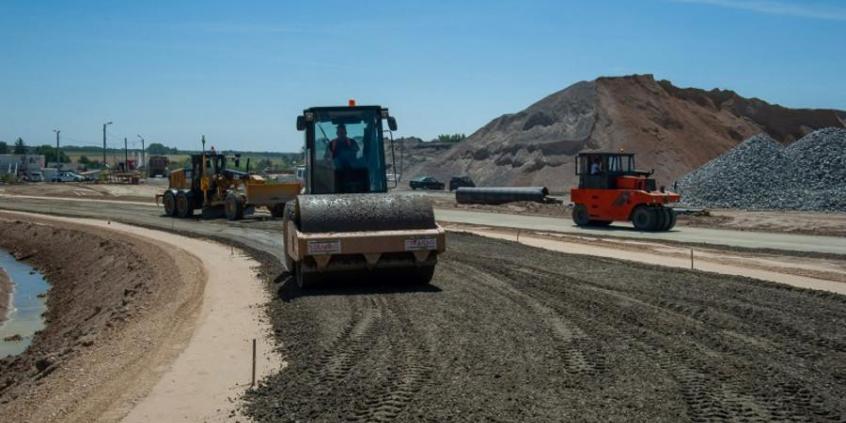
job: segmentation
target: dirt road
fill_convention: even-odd
[[[369,285],[365,281],[306,292],[298,291],[285,277],[277,278],[278,297],[269,304],[272,324],[289,366],[248,393],[245,412],[258,421],[697,421],[842,420],[846,414],[846,298],[834,294],[805,290],[743,278],[558,253],[500,240],[452,233],[431,287],[415,288],[397,284]],[[277,222],[250,220],[236,223],[167,219],[148,207],[120,206],[105,208],[71,202],[51,203],[41,205],[63,213],[110,216],[126,221],[240,242],[261,260],[267,273],[277,275],[283,269],[276,256],[282,249]],[[8,207],[37,207],[20,202]]]

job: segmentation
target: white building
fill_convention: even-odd
[[[26,155],[4,154],[0,154],[0,176],[4,176],[10,173],[20,175],[29,175],[33,172],[40,172],[45,165],[45,155]]]

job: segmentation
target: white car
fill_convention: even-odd
[[[73,172],[61,172],[58,177],[58,182],[82,182],[86,179],[82,176]]]

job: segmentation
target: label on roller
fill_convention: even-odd
[[[307,253],[310,255],[333,254],[339,254],[341,251],[341,244],[340,240],[330,240],[326,241],[318,240],[312,240],[307,242]]]
[[[405,239],[405,251],[429,250],[433,250],[437,249],[437,238],[416,238],[412,239]]]

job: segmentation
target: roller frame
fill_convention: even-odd
[[[397,230],[350,232],[306,233],[299,231],[295,223],[289,220],[286,232],[288,237],[285,241],[286,254],[295,262],[302,262],[309,256],[315,261],[317,272],[324,272],[333,270],[330,264],[332,257],[338,255],[362,255],[367,263],[367,269],[372,270],[379,267],[379,260],[383,254],[389,253],[408,252],[412,253],[415,265],[426,265],[436,259],[437,255],[444,252],[446,239],[444,229],[439,225],[432,229]],[[334,248],[330,251],[321,252],[309,251],[309,244],[337,242],[338,248]],[[436,245],[432,248],[424,246],[408,248],[407,241],[413,241],[418,239],[436,239]]]

